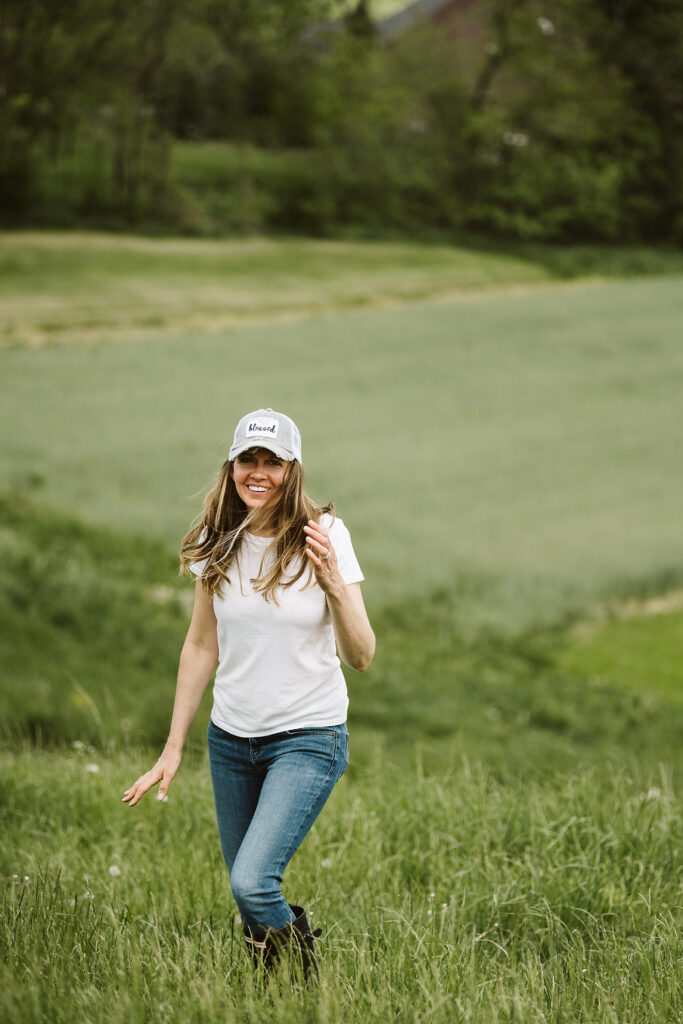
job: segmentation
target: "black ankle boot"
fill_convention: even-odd
[[[295,917],[291,927],[299,947],[305,982],[312,978],[317,981],[319,972],[313,949],[314,939],[319,938],[322,932],[321,928],[311,931],[304,908],[297,905],[289,905]]]
[[[245,940],[256,964],[262,963],[265,971],[272,969],[288,948],[295,948],[301,963],[305,983],[318,978],[318,968],[313,949],[313,940],[321,935],[321,928],[311,932],[303,906],[289,905],[295,919],[282,929],[275,931],[271,930],[262,938],[256,938],[245,924],[244,928]]]

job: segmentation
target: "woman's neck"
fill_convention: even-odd
[[[258,509],[250,512],[244,525],[247,533],[258,538],[274,538],[277,533],[277,524],[275,521],[275,516],[272,509]]]

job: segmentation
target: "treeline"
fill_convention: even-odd
[[[372,232],[467,231],[495,236],[554,240],[683,241],[683,6],[679,0],[475,0],[446,4],[438,17],[416,21],[409,30],[388,35],[363,0],[354,6],[339,0],[4,0],[0,8],[0,222],[6,226],[40,225],[156,228],[197,233],[273,230],[327,233],[350,228]]]

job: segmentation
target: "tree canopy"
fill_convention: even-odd
[[[451,5],[439,22],[428,17],[388,43],[375,28],[372,3],[327,0],[5,0],[0,11],[0,216],[4,225],[29,223],[164,226],[181,230],[221,232],[256,228],[327,232],[351,224],[371,230],[458,229],[522,238],[680,241],[683,236],[683,8],[678,0],[503,0]]]

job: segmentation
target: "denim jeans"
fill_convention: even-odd
[[[210,721],[207,734],[211,773],[221,848],[229,873],[232,892],[244,923],[257,938],[263,938],[268,929],[280,930],[292,922],[293,914],[281,891],[282,876],[287,865],[313,824],[348,763],[348,732],[345,724],[320,728],[305,728],[254,738],[238,737],[224,731]]]

